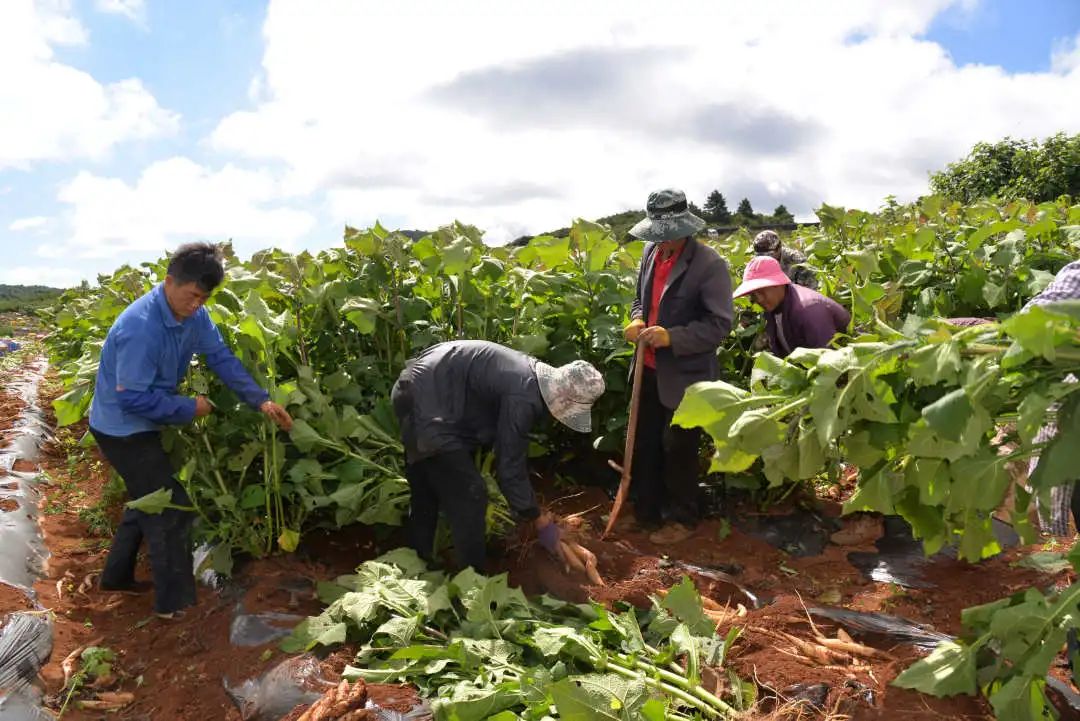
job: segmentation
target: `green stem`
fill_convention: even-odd
[[[778,420],[792,412],[800,409],[809,403],[809,397],[800,397],[770,412],[766,417],[772,420]]]
[[[264,452],[263,463],[263,479],[265,502],[265,516],[267,525],[266,548],[266,554],[272,553],[273,548],[273,540],[274,536],[273,521],[272,498],[273,490],[270,475],[270,462],[266,450],[266,442],[267,430],[265,424],[260,426],[260,439],[262,443]]]
[[[647,686],[679,700],[688,707],[693,708],[710,717],[718,718],[734,714],[724,711],[677,686],[651,678],[642,672],[628,669],[616,664],[609,664],[607,669],[630,680],[642,682]]]
[[[62,718],[74,694],[82,685],[84,678],[81,671],[72,678],[71,687],[57,716],[58,721],[61,717]]]
[[[201,436],[208,453],[213,471],[212,472],[218,483],[219,487],[223,494],[228,494],[229,492],[222,476],[220,472],[217,468],[215,456],[206,431],[204,428]]]
[[[394,470],[370,460],[369,458],[355,453],[343,447],[337,447],[346,455],[356,459],[366,464],[371,467],[381,471],[386,474],[396,477],[401,475],[400,471]]]
[[[645,673],[656,673],[660,679],[678,687],[693,695],[702,701],[711,705],[723,714],[732,715],[736,713],[735,709],[713,694],[699,685],[692,684],[681,674],[665,670],[638,659],[634,664]]]

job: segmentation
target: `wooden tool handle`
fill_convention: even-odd
[[[622,475],[620,483],[609,519],[601,538],[606,537],[614,526],[628,493],[631,477],[631,472],[640,401],[640,388],[644,365],[644,344],[638,343],[635,354],[630,409],[623,460],[621,469]]]

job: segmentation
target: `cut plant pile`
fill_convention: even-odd
[[[553,705],[562,716],[603,708],[616,709],[621,717],[662,718],[676,709],[706,718],[730,718],[756,701],[755,688],[732,677],[726,693],[718,694],[703,685],[702,666],[723,667],[725,655],[739,632],[718,639],[692,583],[687,578],[647,612],[628,606],[608,609],[598,604],[576,605],[548,597],[530,600],[518,589],[508,587],[506,575],[487,577],[468,569],[452,576],[428,570],[412,551],[400,550],[361,565],[356,573],[319,586],[319,598],[331,604],[325,612],[301,623],[281,648],[294,652],[344,643],[347,638],[360,645],[355,664],[345,669],[344,676],[372,681],[406,681],[416,684],[431,701],[437,718],[471,718],[480,707],[484,717],[506,711],[542,716]]]

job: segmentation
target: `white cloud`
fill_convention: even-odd
[[[9,224],[9,230],[16,232],[31,230],[39,230],[48,224],[49,218],[42,216],[34,216],[17,219]]]
[[[184,157],[174,157],[149,165],[134,184],[84,171],[62,187],[58,199],[68,207],[61,217],[66,230],[64,243],[39,247],[39,255],[52,258],[113,258],[134,252],[156,258],[183,241],[200,239],[217,241],[232,238],[239,253],[248,253],[271,244],[287,248],[313,228],[315,220],[311,213],[284,205],[279,182],[268,172],[242,169],[230,164],[214,171]]]
[[[1063,74],[1076,73],[1080,68],[1080,33],[1075,36],[1055,43],[1051,58],[1051,68],[1053,72]]]
[[[362,224],[379,217],[396,219],[404,227],[430,228],[456,217],[488,229],[491,241],[563,225],[572,217],[641,207],[650,188],[668,184],[682,185],[698,202],[715,186],[735,205],[744,194],[766,212],[779,203],[802,215],[823,201],[874,208],[890,193],[906,200],[926,191],[928,173],[963,155],[974,142],[1010,135],[1034,137],[1080,128],[1080,73],[1011,74],[992,66],[955,66],[941,46],[919,38],[946,7],[976,12],[975,0],[925,0],[884,4],[870,0],[745,2],[646,2],[557,0],[543,4],[482,0],[472,3],[272,0],[265,25],[266,51],[250,96],[254,106],[224,118],[210,138],[212,148],[256,160],[284,163],[283,193],[325,196],[332,221]]]
[[[91,280],[88,275],[75,268],[59,267],[55,265],[38,265],[34,266],[0,267],[0,284],[23,285],[42,285],[59,288],[65,288],[77,285],[84,279]]]
[[[130,78],[103,85],[88,73],[56,60],[53,50],[54,45],[77,45],[87,42],[87,33],[63,0],[36,3],[31,0],[5,0],[0,5],[0,125],[0,171],[9,166],[26,170],[38,161],[99,159],[122,142],[154,138],[175,133],[179,123],[178,114],[162,108],[138,78]]]
[[[96,0],[95,7],[99,12],[122,15],[136,22],[142,22],[145,11],[144,0]]]

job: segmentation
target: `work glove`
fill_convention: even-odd
[[[537,530],[537,534],[539,542],[546,550],[554,556],[558,557],[558,549],[559,541],[561,536],[558,524],[550,522]]]
[[[645,322],[639,318],[633,320],[627,325],[623,329],[624,338],[629,342],[633,343],[637,342],[640,331],[645,327]]]
[[[666,328],[659,326],[651,326],[640,331],[638,335],[638,342],[654,348],[660,348],[669,347],[671,344],[670,334]]]

